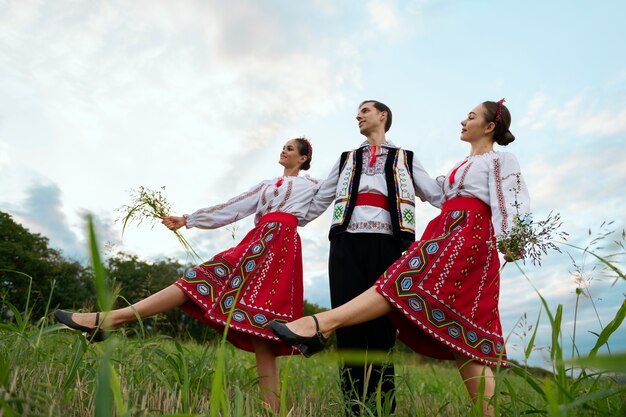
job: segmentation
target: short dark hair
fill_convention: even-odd
[[[312,147],[308,139],[304,137],[298,137],[293,139],[298,145],[298,151],[301,156],[307,156],[307,159],[300,167],[301,170],[309,170],[312,156]]]
[[[493,139],[496,143],[502,146],[505,146],[514,141],[516,137],[510,132],[511,118],[511,114],[507,107],[503,104],[501,104],[502,107],[500,120],[496,124]],[[498,108],[498,103],[493,101],[486,101],[482,103],[483,111],[484,109],[485,120],[489,123],[495,123],[496,115]]]
[[[392,113],[389,107],[383,103],[376,100],[365,100],[359,104],[358,108],[360,109],[364,104],[369,103],[373,103],[373,105],[378,111],[387,113],[387,117],[385,125],[385,132],[386,132],[390,129],[392,122]]]

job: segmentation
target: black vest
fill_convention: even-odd
[[[411,242],[415,241],[415,234],[405,231],[400,231],[400,224],[396,208],[398,195],[395,191],[395,185],[393,167],[396,156],[399,148],[387,148],[388,152],[384,170],[388,193],[387,198],[390,209],[389,211],[391,219],[392,228],[394,237]],[[341,154],[339,169],[339,177],[344,169],[348,156],[350,152],[355,152],[355,172],[353,178],[352,191],[347,207],[345,219],[342,224],[331,227],[329,234],[329,240],[338,234],[346,231],[348,227],[356,202],[363,166],[363,155],[364,147],[361,147],[355,151],[346,151]],[[407,163],[411,176],[411,180],[413,180],[412,164],[413,160],[413,152],[406,150]]]

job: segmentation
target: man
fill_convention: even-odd
[[[343,153],[320,188],[307,214],[308,221],[318,216],[335,200],[330,234],[329,275],[331,302],[333,308],[343,304],[372,286],[376,279],[396,260],[415,238],[415,196],[438,206],[441,193],[439,186],[427,173],[410,151],[400,149],[384,137],[391,125],[392,111],[384,104],[374,100],[366,100],[360,104],[356,118],[360,132],[366,139],[358,149]],[[359,401],[367,402],[381,383],[383,399],[391,408],[395,407],[394,367],[392,363],[367,363],[342,364],[341,375],[342,390],[348,407],[347,415],[360,415]],[[396,330],[387,317],[336,331],[339,350],[364,350],[385,354],[395,346]]]

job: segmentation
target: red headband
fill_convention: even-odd
[[[500,121],[501,120],[501,116],[503,105],[503,104],[505,101],[505,99],[503,98],[497,102],[497,109],[494,123],[497,125]]]

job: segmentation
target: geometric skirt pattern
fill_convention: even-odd
[[[506,366],[506,355],[498,307],[500,285],[499,262],[493,230],[490,207],[478,199],[466,197],[458,197],[445,202],[439,215],[429,223],[421,239],[415,242],[377,281],[376,288],[395,308],[389,315],[399,332],[398,338],[416,352],[440,359],[454,359],[453,350],[467,357],[488,365]]]
[[[272,320],[293,321],[303,316],[303,294],[301,244],[297,229],[297,218],[289,213],[273,212],[265,215],[254,229],[249,232],[238,245],[216,255],[211,259],[188,271],[176,283],[190,299],[179,308],[185,312],[220,332],[224,331],[228,322],[227,340],[239,348],[250,352],[254,351],[251,336],[269,340],[276,355],[288,355],[297,351],[277,338],[267,327]]]

